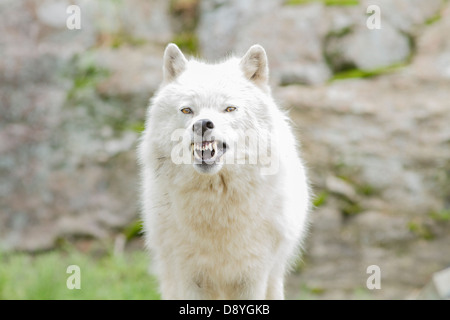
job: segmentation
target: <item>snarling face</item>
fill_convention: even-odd
[[[169,155],[174,163],[191,164],[199,174],[214,174],[220,171],[225,164],[235,164],[244,159],[248,159],[255,150],[249,150],[247,140],[262,138],[261,131],[267,130],[270,126],[266,100],[268,91],[267,80],[267,66],[265,52],[260,46],[253,46],[242,59],[233,58],[219,64],[210,65],[193,60],[187,61],[176,45],[169,45],[166,50],[164,60],[164,82],[153,102],[150,112],[150,128],[153,140],[159,142],[163,154]],[[256,137],[246,137],[250,134]]]

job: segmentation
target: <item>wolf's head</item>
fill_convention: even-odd
[[[176,44],[169,44],[164,52],[163,82],[158,92],[153,99],[149,112],[149,119],[147,123],[148,137],[153,143],[153,149],[160,157],[171,158],[172,162],[180,164],[190,163],[199,174],[214,174],[220,171],[225,163],[230,165],[247,164],[253,160],[258,163],[257,147],[267,143],[267,132],[270,132],[272,125],[271,109],[274,105],[270,93],[268,82],[268,66],[266,54],[260,45],[253,45],[242,58],[231,58],[221,63],[209,64],[193,59],[187,60]]]

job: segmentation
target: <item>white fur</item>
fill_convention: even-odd
[[[142,189],[142,214],[147,245],[151,252],[163,299],[284,299],[283,279],[291,260],[297,256],[300,243],[306,231],[307,215],[310,205],[307,181],[304,168],[298,154],[296,142],[286,115],[274,104],[267,82],[268,72],[266,55],[261,46],[253,46],[242,59],[232,58],[218,64],[208,64],[195,60],[187,60],[175,45],[171,44],[166,49],[163,68],[165,76],[162,85],[151,101],[146,121],[146,128],[141,139],[138,152],[141,167]],[[277,139],[277,144],[273,145],[270,156],[278,162],[275,174],[263,174],[260,164],[223,164],[209,174],[201,174],[190,164],[175,164],[171,159],[171,151],[178,142],[170,140],[173,130],[184,128],[188,136],[195,120],[209,118],[215,123],[216,135],[226,140],[232,146],[242,131],[251,128],[263,139],[267,136]],[[179,109],[188,105],[194,112],[191,116],[181,113]],[[237,110],[228,114],[222,111],[229,105],[238,106]],[[227,153],[238,152],[231,147]]]

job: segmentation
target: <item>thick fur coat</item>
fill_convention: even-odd
[[[141,172],[141,185],[142,215],[147,245],[152,255],[152,264],[160,284],[162,299],[284,299],[283,280],[291,261],[299,255],[298,249],[305,234],[310,203],[306,174],[288,118],[272,99],[268,82],[268,65],[265,50],[259,45],[252,46],[242,58],[232,58],[216,64],[209,64],[193,59],[187,60],[176,45],[170,43],[165,50],[163,67],[164,78],[148,109],[146,124],[138,149]],[[195,127],[203,123],[203,130]]]

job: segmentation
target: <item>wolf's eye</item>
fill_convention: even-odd
[[[227,112],[231,112],[236,110],[236,107],[230,106],[229,106],[224,110]]]
[[[186,107],[186,108],[181,109],[181,112],[184,114],[192,114],[193,112],[191,108]]]

